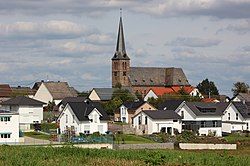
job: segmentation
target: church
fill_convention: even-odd
[[[116,50],[112,59],[112,87],[115,87],[119,83],[125,88],[131,88],[134,93],[138,93],[144,96],[151,88],[156,87],[163,87],[184,86],[190,86],[185,74],[181,68],[176,68],[172,67],[170,68],[148,67],[130,67],[130,58],[126,52],[125,45],[125,41],[122,21],[122,17],[120,16],[118,31],[117,41],[116,46]]]

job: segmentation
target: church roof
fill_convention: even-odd
[[[180,68],[163,68],[145,67],[130,67],[130,72],[129,76],[130,82],[132,86],[190,86],[190,85],[182,69]]]
[[[123,59],[125,60],[129,60],[129,56],[128,58],[125,47],[125,41],[123,29],[122,18],[121,16],[120,19],[118,31],[117,42],[116,51],[112,59],[113,60],[119,60]]]

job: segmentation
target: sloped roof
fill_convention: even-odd
[[[203,98],[202,101],[205,102],[219,102],[219,100],[215,98]]]
[[[66,97],[77,97],[77,95],[76,91],[72,91],[72,90],[69,86],[67,82],[43,82],[43,83],[51,94],[54,100],[55,99],[62,99]]]
[[[191,86],[172,86],[174,87],[170,87],[176,92],[177,92],[181,90],[182,89],[189,94],[197,87]]]
[[[93,88],[92,92],[94,90],[97,94],[99,97],[101,101],[107,101],[112,99],[113,92],[116,90],[118,90],[118,88]]]
[[[224,111],[227,107],[230,104],[227,102],[212,103],[204,102],[186,102],[186,105],[192,110],[195,115],[222,115]]]
[[[7,84],[0,84],[0,97],[11,97],[12,90],[11,89],[9,85]]]
[[[164,109],[170,110],[174,110],[174,111],[185,101],[183,100],[168,100],[166,101],[159,106],[160,111],[161,110],[166,110]]]
[[[68,103],[74,113],[77,117],[79,121],[89,121],[88,116],[93,110],[95,108],[99,111],[102,116],[101,120],[109,120],[109,118],[106,112],[103,108],[100,103],[96,102],[87,103],[83,102],[70,102]]]
[[[250,118],[250,102],[244,102],[246,103],[240,102],[232,102],[232,103],[240,113],[243,117],[244,118]]]
[[[190,85],[182,69],[180,68],[165,68],[145,67],[130,67],[129,79],[132,86],[179,86],[190,86]]]
[[[66,97],[57,105],[61,105],[61,104],[65,105],[70,102],[84,102],[86,100],[91,100],[86,97]]]
[[[182,119],[181,116],[180,116],[175,112],[172,110],[144,110],[141,112],[143,112],[147,115],[153,119]]]
[[[15,87],[11,87],[12,93],[15,95],[35,95],[36,91],[35,89],[31,89],[30,87],[24,87],[19,86]]]
[[[250,93],[239,93],[235,96],[234,97],[234,98],[237,97],[242,101],[245,100],[246,102],[250,102]]]
[[[157,96],[161,96],[167,93],[167,94],[174,93],[174,90],[172,88],[158,87],[154,87],[156,88],[151,88],[151,89]]]
[[[23,96],[18,96],[18,97],[10,99],[1,103],[3,105],[40,105],[47,104],[40,101],[27,97]]]

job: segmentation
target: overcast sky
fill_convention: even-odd
[[[132,66],[171,67],[179,67],[183,69],[191,85],[195,86],[206,78],[214,82],[220,93],[232,96],[231,90],[234,82],[241,81],[250,84],[250,0],[45,0],[41,1],[35,0],[0,0],[0,83],[6,83],[12,86],[33,86],[34,82],[42,80],[61,81],[66,81],[79,91],[90,90],[94,87],[111,87],[111,59],[115,51],[119,17],[120,13],[119,9],[122,8],[122,13],[127,52],[130,57]]]

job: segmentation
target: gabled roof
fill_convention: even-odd
[[[83,102],[70,102],[68,103],[74,113],[80,122],[81,121],[89,121],[88,116],[93,110],[95,108],[100,112],[101,116],[101,120],[109,120],[109,118],[106,112],[103,108],[100,103],[96,102],[87,103]]]
[[[76,91],[72,91],[71,86],[70,88],[67,82],[44,82],[41,84],[44,84],[50,93],[52,95],[53,99],[62,99],[66,97],[76,97],[77,95]]]
[[[189,94],[195,89],[197,88],[193,86],[172,86],[174,87],[170,87],[176,92],[177,92],[181,90],[182,89]]]
[[[224,111],[227,107],[230,104],[227,102],[212,103],[200,102],[186,102],[186,105],[191,109],[194,114],[198,116],[201,115],[222,115]]]
[[[11,89],[9,85],[7,84],[0,84],[0,97],[11,97],[12,90]]]
[[[244,102],[246,103],[242,102],[232,102],[232,103],[240,113],[241,114],[243,118],[250,118],[250,102]]]
[[[203,98],[202,101],[205,102],[219,102],[219,100],[215,98]]]
[[[141,112],[143,112],[147,115],[153,119],[182,119],[181,116],[180,116],[175,112],[172,110],[144,110]]]
[[[233,97],[232,100],[237,97],[242,101],[245,100],[246,102],[250,102],[250,93],[239,93]]]
[[[173,89],[172,88],[158,87],[154,87],[156,88],[151,88],[151,89],[157,96],[161,96],[167,93],[167,94],[174,93],[175,93]]]
[[[66,97],[57,105],[61,105],[61,104],[65,105],[70,102],[83,102],[87,100],[89,101],[91,100],[86,97]]]
[[[47,104],[40,101],[27,97],[23,96],[18,96],[18,97],[10,99],[1,103],[1,105],[42,105]]]
[[[101,101],[107,101],[112,99],[113,92],[116,90],[118,90],[118,88],[93,88],[92,92],[93,91],[97,92],[96,93],[99,97]]]
[[[174,110],[174,111],[185,101],[183,100],[168,100],[166,101],[159,106],[159,109],[162,110]]]

